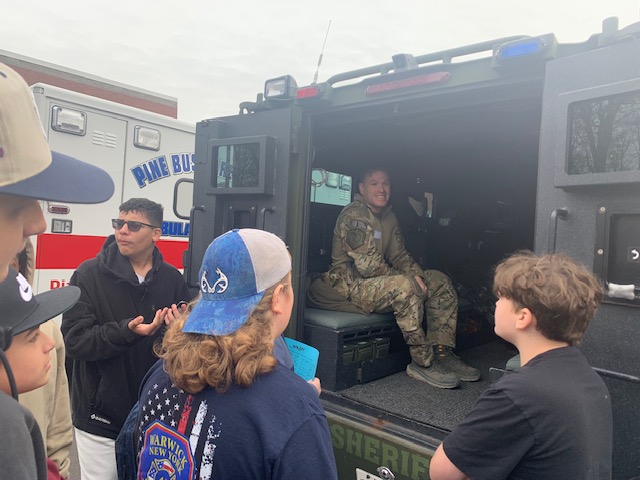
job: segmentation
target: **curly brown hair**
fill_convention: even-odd
[[[245,324],[232,334],[220,336],[182,332],[182,328],[189,314],[187,314],[173,322],[167,331],[161,344],[156,347],[156,353],[164,362],[164,368],[176,386],[190,393],[197,393],[210,386],[220,393],[224,393],[232,383],[248,388],[257,377],[273,370],[278,362],[273,355],[273,342],[271,338],[271,304],[275,288],[286,280],[287,276],[281,282],[266,290],[261,300],[251,313]],[[195,304],[196,298],[191,305]]]
[[[568,257],[560,254],[550,254],[539,256],[529,251],[519,251],[496,266],[493,291],[496,296],[505,297],[512,301],[517,309],[528,308],[535,316],[538,330],[546,337],[552,340],[566,342],[570,345],[575,345],[581,340],[588,325],[603,297],[603,290],[601,284],[591,272]]]

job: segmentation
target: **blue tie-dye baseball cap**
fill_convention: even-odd
[[[216,238],[207,248],[199,274],[201,297],[194,306],[182,329],[183,332],[216,335],[225,335],[233,333],[247,321],[251,312],[263,297],[265,290],[276,285],[291,271],[291,257],[283,241],[274,234],[262,230],[252,229],[236,229],[228,232]]]

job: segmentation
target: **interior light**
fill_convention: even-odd
[[[296,94],[297,84],[294,78],[288,74],[284,76],[275,78],[266,81],[264,89],[264,99],[286,99],[293,98]]]
[[[140,126],[134,126],[134,145],[139,148],[157,151],[160,149],[161,139],[161,132],[158,130]]]
[[[52,106],[52,115],[51,126],[53,130],[81,136],[86,134],[87,116],[84,112],[58,106]]]

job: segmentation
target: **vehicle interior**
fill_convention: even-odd
[[[499,260],[518,249],[533,249],[540,114],[540,97],[535,95],[517,100],[476,95],[473,100],[453,103],[441,96],[436,100],[409,101],[317,115],[313,118],[312,137],[314,152],[308,227],[307,274],[312,277],[330,267],[332,233],[338,213],[357,191],[360,172],[372,165],[385,167],[391,178],[391,202],[404,234],[407,248],[421,267],[440,270],[450,275],[459,297],[457,352],[466,362],[482,370],[482,381],[463,384],[455,390],[440,390],[409,378],[403,371],[408,357],[404,356],[391,375],[380,365],[381,378],[370,374],[371,381],[363,381],[362,371],[350,379],[340,381],[340,375],[354,375],[352,370],[336,371],[337,382],[323,382],[325,393],[389,414],[444,430],[453,428],[472,407],[479,394],[489,385],[492,376],[491,367],[504,369],[506,362],[518,352],[493,333],[492,269]],[[390,352],[407,347],[392,336]],[[338,346],[342,353],[352,341]],[[370,329],[371,336],[380,335]]]

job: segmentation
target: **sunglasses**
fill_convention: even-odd
[[[127,221],[120,219],[111,219],[112,227],[117,230],[120,230],[126,224],[130,232],[138,232],[142,226],[146,226],[153,229],[158,228],[162,228],[160,227],[141,222],[135,221]]]

